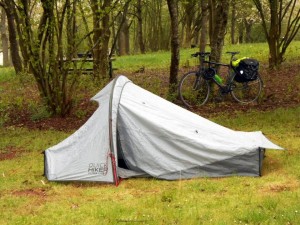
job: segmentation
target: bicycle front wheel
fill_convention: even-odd
[[[189,72],[183,76],[179,84],[179,94],[180,98],[186,107],[191,108],[195,106],[200,106],[205,104],[209,98],[210,88],[208,81],[203,78],[199,73],[195,72]]]
[[[246,104],[256,101],[260,95],[263,87],[262,81],[259,75],[258,74],[258,78],[255,80],[247,82],[240,83],[235,81],[232,82],[232,89],[231,94],[233,98],[237,101],[241,103]]]

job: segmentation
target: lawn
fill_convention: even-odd
[[[167,181],[152,179],[131,179],[123,180],[118,188],[111,184],[87,183],[64,183],[48,182],[43,176],[43,158],[42,151],[48,147],[67,137],[69,133],[52,130],[29,130],[25,128],[12,127],[0,128],[1,137],[0,152],[15,150],[15,155],[9,159],[0,161],[0,224],[134,224],[138,223],[147,224],[300,224],[300,152],[299,123],[300,107],[287,109],[278,109],[271,112],[253,112],[237,114],[233,116],[222,116],[214,118],[214,121],[233,129],[246,131],[261,130],[273,141],[286,149],[285,151],[268,150],[265,158],[262,177],[257,178],[247,177],[212,178],[202,178],[189,180]]]
[[[138,71],[142,66],[146,69],[160,69],[168,67],[170,64],[170,52],[160,51],[162,52],[158,52],[147,54],[133,55],[118,57],[116,57],[116,61],[113,62],[115,68],[121,71],[125,70],[128,71]],[[225,53],[228,51],[237,51],[241,52],[235,57],[252,57],[258,59],[263,67],[266,67],[267,65],[269,55],[267,43],[249,43],[251,44],[232,45],[228,45],[224,46],[222,57],[222,62],[229,63],[230,55]],[[200,50],[196,48],[191,49],[180,49],[180,62],[181,66],[189,66],[198,64],[198,60],[191,57],[191,54]],[[287,50],[286,55],[286,62],[297,60],[299,63],[300,59],[300,41],[293,41]],[[206,50],[209,51],[209,49]]]
[[[300,75],[298,67],[294,66],[293,73],[285,73],[289,68],[273,72],[263,71],[263,75],[266,81],[264,99],[260,104],[252,106],[240,106],[229,98],[220,103],[211,103],[195,112],[231,129],[245,131],[261,130],[268,138],[285,149],[284,151],[267,150],[263,166],[262,177],[199,178],[189,180],[167,181],[147,178],[125,179],[117,188],[112,184],[70,182],[48,182],[43,175],[43,151],[67,137],[90,116],[85,104],[74,111],[74,118],[81,123],[76,123],[70,118],[59,120],[49,120],[49,116],[40,103],[31,77],[16,77],[10,69],[0,69],[0,192],[0,224],[141,224],[289,224],[300,224],[300,108],[299,101]],[[168,77],[168,73],[156,74],[147,70],[167,71],[169,53],[162,52],[141,56],[128,56],[117,59],[116,64],[122,72],[127,72],[134,82],[155,93],[164,96],[168,86],[164,79]],[[228,49],[249,53],[253,52],[254,57],[259,58],[260,53],[265,60],[267,53],[263,44],[232,46]],[[91,97],[100,88],[92,84],[88,77],[84,77],[80,87],[81,92],[77,98]],[[287,57],[287,61],[295,65],[300,60],[294,43]],[[189,56],[194,50],[182,50],[182,68],[190,60]],[[145,66],[146,70],[143,74],[133,72],[141,66]],[[154,58],[151,63],[147,57]],[[91,105],[90,109],[94,109],[96,105]],[[78,105],[83,104],[78,99]],[[167,60],[161,64],[162,59]],[[52,125],[56,122],[57,126]]]

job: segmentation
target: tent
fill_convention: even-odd
[[[283,149],[270,141],[260,132],[242,132],[229,129],[210,121],[172,103],[136,85],[124,76],[118,76],[91,99],[99,103],[99,107],[83,126],[70,136],[61,142],[45,151],[45,175],[49,181],[94,181],[119,183],[120,178],[139,177],[152,177],[169,180],[184,179],[199,177],[219,177],[236,175],[245,176],[260,176],[265,149]]]

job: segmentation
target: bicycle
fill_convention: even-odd
[[[233,98],[238,102],[244,104],[250,103],[256,101],[260,95],[262,90],[263,84],[261,78],[257,70],[255,79],[246,81],[245,82],[237,81],[237,79],[239,72],[233,64],[235,60],[234,56],[240,53],[238,52],[226,52],[227,54],[231,54],[230,63],[228,64],[213,62],[210,59],[210,52],[198,52],[192,55],[192,57],[200,57],[200,64],[197,71],[191,71],[183,75],[182,79],[180,80],[178,90],[180,98],[186,107],[191,108],[195,106],[201,106],[205,104],[208,100],[210,95],[211,89],[210,81],[216,84],[219,89],[219,91],[222,96],[230,93]],[[225,84],[222,83],[222,79],[218,76],[215,68],[218,66],[228,67],[228,73]],[[209,57],[208,62],[205,58]]]

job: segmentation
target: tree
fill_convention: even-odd
[[[137,0],[136,9],[136,16],[138,21],[137,30],[138,42],[140,51],[143,55],[145,52],[145,45],[143,36],[143,26],[142,9],[142,0]]]
[[[219,62],[221,58],[221,55],[225,37],[228,18],[229,4],[229,0],[211,0],[210,3],[210,39],[211,55],[211,59],[216,62]]]
[[[262,4],[265,2],[258,0],[253,0],[262,20],[262,24],[269,47],[269,67],[272,68],[279,66],[284,60],[284,55],[289,45],[296,35],[300,28],[300,9],[298,0],[286,0],[288,1],[280,0],[269,0],[267,4]],[[270,23],[268,23],[268,16],[270,19]]]
[[[238,32],[238,39],[239,43],[243,43],[244,42],[248,43],[253,41],[251,34],[252,32],[252,28],[254,24],[260,22],[260,19],[258,15],[252,0],[238,0],[240,1],[235,1],[235,5],[237,10],[236,11],[235,21],[237,22]]]
[[[10,0],[0,0],[0,5],[4,10],[7,17],[8,31],[9,34],[10,50],[11,57],[14,68],[17,74],[23,71],[22,61],[20,56],[19,53],[19,43],[17,37],[17,28],[16,26],[17,22],[14,15],[15,15],[16,11],[15,12],[14,2]]]
[[[112,9],[112,0],[105,0],[101,1],[95,0],[91,0],[91,7],[93,15],[93,54],[94,60],[93,67],[94,67],[93,71],[95,78],[99,80],[102,79],[108,78],[108,73],[109,61],[108,57],[109,53],[109,47],[110,33],[111,35],[110,28],[111,24],[110,23],[110,18],[109,13]]]
[[[52,114],[57,115],[64,116],[68,114],[72,108],[73,104],[74,93],[77,87],[81,69],[85,62],[79,64],[72,61],[72,58],[77,55],[78,46],[90,35],[98,31],[96,25],[94,31],[79,37],[78,33],[77,16],[81,16],[77,12],[78,0],[66,0],[62,1],[42,0],[38,1],[22,0],[1,0],[0,4],[5,10],[7,15],[9,31],[10,43],[14,49],[12,56],[15,69],[19,72],[23,71],[28,72],[34,76],[41,97]],[[103,50],[100,54],[96,56],[96,64],[102,62],[101,56],[105,55],[104,59],[107,63],[107,35],[106,30],[100,27],[100,34],[93,44],[97,50]],[[97,17],[99,23],[102,21],[106,26],[110,20],[106,19],[109,12],[108,8],[110,1],[105,1],[106,5],[102,5],[102,15]],[[23,65],[21,60],[16,61],[19,52],[18,48],[19,46],[22,53]],[[39,20],[33,15],[39,11]]]
[[[207,42],[207,34],[208,26],[207,28],[208,22],[208,0],[202,0],[201,3],[201,11],[202,15],[201,20],[201,28],[200,45],[200,52],[205,52],[205,50]]]
[[[118,37],[117,35],[118,40],[119,54],[120,56],[125,55],[129,55],[130,53],[130,30],[131,22],[129,22],[128,15],[128,11],[130,0],[124,4],[122,12],[119,13],[119,16],[117,16],[118,20],[119,27],[118,32]]]
[[[184,44],[183,42],[184,47],[188,47],[188,48],[193,44],[197,43],[197,39],[196,41],[198,35],[196,35],[200,29],[201,25],[201,13],[199,13],[199,11],[200,7],[198,7],[199,1],[194,0],[191,0],[187,1],[182,1],[183,11],[183,20],[185,29],[184,30]],[[192,43],[193,38],[194,39],[194,43]]]
[[[235,44],[235,34],[236,18],[236,0],[231,0],[231,36],[230,34],[231,38],[231,44]]]
[[[0,25],[1,37],[3,53],[3,66],[5,67],[10,66],[9,51],[9,46],[7,34],[6,16],[4,9],[2,7],[1,12],[1,20]]]
[[[178,26],[178,4],[177,0],[167,0],[171,23],[171,62],[170,66],[169,87],[169,93],[175,93],[178,80],[177,78],[178,76],[179,65],[180,57],[179,33]]]

